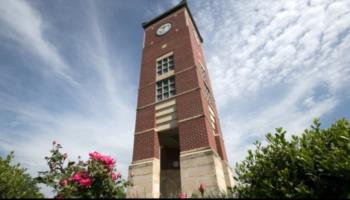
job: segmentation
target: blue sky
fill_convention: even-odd
[[[85,159],[90,151],[98,151],[112,156],[117,159],[119,169],[126,175],[127,168],[131,161],[136,104],[143,35],[141,24],[175,5],[179,1],[141,1],[137,0],[121,1],[13,1],[0,0],[0,154],[4,155],[14,149],[16,158],[34,175],[40,170],[47,169],[43,157],[48,155],[52,140],[60,142],[73,160],[80,154]],[[282,126],[291,134],[299,133],[310,125],[313,118],[320,117],[324,127],[342,117],[350,118],[350,80],[350,1],[320,1],[196,1],[190,0],[189,5],[204,40],[203,46],[218,107],[226,147],[231,165],[243,159],[247,150],[255,140],[263,140],[266,133]]]

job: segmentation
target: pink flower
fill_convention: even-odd
[[[187,198],[187,194],[180,193],[178,196],[179,199],[183,199]]]
[[[199,188],[199,192],[203,195],[205,191],[205,185],[204,184],[200,184]]]
[[[113,182],[114,181],[120,178],[121,178],[121,174],[119,173],[115,174],[117,173],[112,172],[112,176],[111,174],[112,178]]]
[[[65,160],[68,156],[68,154],[66,153],[65,154],[64,152],[63,157]]]
[[[93,160],[99,161],[106,165],[110,171],[111,170],[114,168],[115,164],[115,160],[112,158],[108,156],[105,156],[95,151],[96,152],[89,153],[90,158]]]
[[[115,164],[114,158],[113,160],[112,158],[108,156],[103,156],[105,157],[101,157],[103,158],[101,159],[105,165],[108,165],[106,166],[110,169],[113,169]]]
[[[79,182],[80,185],[84,187],[90,187],[92,185],[92,181],[89,177],[87,178],[81,179]]]
[[[72,180],[79,183],[81,185],[79,186],[87,187],[91,186],[92,182],[91,177],[88,176],[88,174],[79,172],[78,172],[73,175]]]
[[[64,187],[67,186],[68,182],[68,180],[66,179],[62,179],[59,184]]]
[[[78,172],[74,174],[72,178],[73,181],[80,181],[82,179],[81,174],[82,173]]]
[[[96,152],[89,153],[90,158],[94,160],[100,160],[102,157],[103,156],[99,153],[95,151]]]

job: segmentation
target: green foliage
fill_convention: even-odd
[[[234,190],[238,197],[249,198],[350,198],[350,128],[349,121],[342,119],[333,124],[330,128],[325,129],[321,129],[319,120],[316,119],[310,129],[306,129],[301,136],[293,136],[289,142],[285,137],[286,131],[281,128],[277,128],[275,134],[268,133],[266,137],[268,145],[262,146],[260,142],[255,142],[256,148],[254,151],[249,150],[246,159],[237,165],[235,169],[237,175],[234,177],[237,182]]]
[[[0,157],[0,199],[7,198],[43,198],[43,195],[39,192],[39,188],[36,186],[37,182],[32,179],[30,175],[26,173],[26,169],[21,168],[19,164],[15,165],[11,165],[11,161],[15,158],[12,151],[5,159]]]
[[[39,172],[37,180],[41,183],[53,188],[57,198],[125,198],[125,190],[127,182],[121,178],[120,173],[116,173],[115,162],[111,157],[102,155],[96,152],[90,153],[90,157],[88,161],[85,162],[79,159],[79,162],[67,161],[67,154],[60,153],[61,145],[54,142],[50,157],[45,157],[49,167],[49,171]]]

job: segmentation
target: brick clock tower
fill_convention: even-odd
[[[129,180],[132,184],[128,189],[128,197],[175,197],[180,193],[192,194],[198,192],[199,184],[204,184],[207,191],[226,191],[227,187],[233,187],[232,173],[228,164],[217,111],[202,47],[203,40],[188,7],[187,2],[183,0],[176,6],[157,17],[142,24],[144,31],[144,41],[138,95],[137,110],[132,163],[129,167]]]

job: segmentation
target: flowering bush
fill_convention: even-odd
[[[55,198],[125,198],[125,190],[127,182],[121,178],[121,174],[116,172],[115,167],[115,160],[108,156],[103,155],[97,152],[93,152],[89,154],[89,159],[85,162],[79,159],[78,163],[71,161],[67,161],[67,154],[62,154],[59,150],[62,148],[60,144],[53,142],[53,146],[50,157],[45,157],[49,167],[49,171],[39,172],[39,177],[36,177],[38,181],[47,185],[53,188],[56,195]]]

